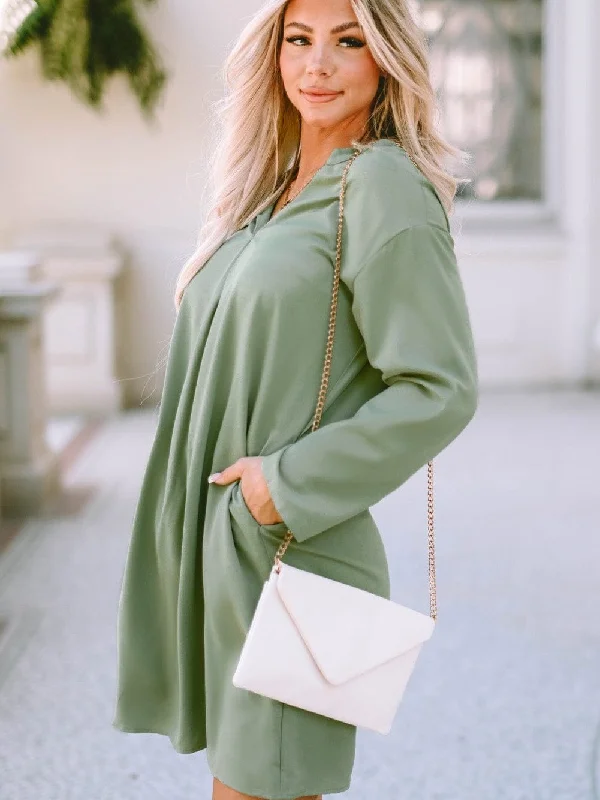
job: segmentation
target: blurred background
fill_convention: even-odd
[[[203,753],[179,757],[161,736],[126,736],[111,729],[115,668],[116,603],[137,494],[153,435],[174,311],[173,294],[177,274],[196,243],[211,142],[211,102],[220,96],[222,60],[259,0],[103,0],[0,0],[0,388],[0,800],[209,798],[211,784]],[[429,41],[432,78],[439,98],[440,126],[448,139],[472,154],[468,185],[458,196],[452,227],[476,337],[483,394],[474,423],[438,459],[436,491],[438,530],[440,623],[387,738],[361,731],[350,798],[377,797],[392,800],[599,800],[600,634],[600,561],[597,456],[600,445],[600,81],[598,77],[600,10],[597,0],[413,0],[412,8]],[[393,600],[426,603],[425,477],[421,472],[373,509],[385,540],[391,568]]]

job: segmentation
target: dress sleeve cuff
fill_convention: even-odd
[[[301,542],[318,532],[311,527],[310,515],[309,510],[294,501],[293,497],[282,476],[281,465],[281,460],[285,452],[290,445],[286,445],[281,449],[261,458],[261,468],[273,502],[280,516],[297,541]]]

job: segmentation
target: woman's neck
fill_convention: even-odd
[[[332,152],[336,149],[351,147],[353,139],[359,141],[364,136],[364,125],[359,128],[354,128],[327,134],[303,126],[300,139],[300,157],[295,179],[301,183],[322,166],[326,163]]]

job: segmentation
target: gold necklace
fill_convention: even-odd
[[[299,195],[310,182],[315,175],[321,167],[318,167],[309,177],[299,190],[294,195],[290,197],[290,193],[292,185],[292,183],[290,183],[287,189],[286,194],[286,198],[280,209],[280,211],[289,203]]]

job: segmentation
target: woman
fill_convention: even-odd
[[[115,726],[125,731],[165,733],[180,754],[206,749],[215,800],[252,796],[279,800],[342,792],[350,786],[357,728],[232,686],[232,677],[263,585],[288,527],[294,534],[285,562],[390,598],[388,567],[382,541],[369,509],[449,444],[472,418],[476,405],[476,366],[471,332],[447,218],[457,182],[441,168],[442,156],[456,152],[433,129],[434,106],[422,39],[403,0],[276,0],[259,12],[244,32],[228,63],[229,95],[225,102],[223,134],[215,163],[216,198],[197,252],[181,272],[176,293],[178,313],[171,342],[157,430],[139,498],[120,601],[118,635],[119,684]],[[328,393],[319,430],[310,431],[323,365],[335,257],[340,178],[355,150],[362,151],[348,169],[336,331]]]

